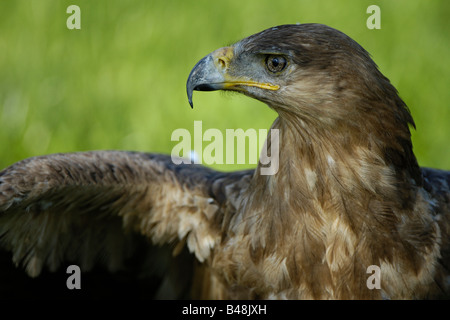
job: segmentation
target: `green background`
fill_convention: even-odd
[[[191,111],[186,98],[185,83],[191,69],[199,59],[214,50],[269,27],[282,24],[315,22],[327,24],[348,34],[369,51],[382,71],[396,86],[415,118],[417,129],[413,134],[414,149],[421,165],[450,169],[450,150],[448,140],[450,136],[450,0],[428,0],[364,1],[360,0],[270,1],[255,0],[211,1],[146,1],[142,0],[114,1],[0,0],[0,169],[26,157],[51,153],[106,149],[136,150],[169,153],[176,143],[171,141],[171,133],[178,128],[193,130],[194,120],[203,120],[203,129],[268,128],[277,115],[263,104],[240,95],[196,92],[194,96],[195,108]],[[368,30],[366,8],[373,3],[381,7],[381,30]],[[66,7],[75,3],[81,8],[81,30],[68,30]],[[254,166],[222,165],[214,167],[225,170]]]

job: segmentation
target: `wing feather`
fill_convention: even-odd
[[[221,236],[221,224],[224,213],[231,214],[242,190],[246,188],[253,171],[222,173],[197,165],[175,165],[169,156],[135,152],[109,151],[94,151],[81,153],[57,154],[27,159],[17,163],[0,172],[0,247],[12,253],[12,259],[15,264],[24,266],[28,274],[33,277],[38,276],[46,265],[50,270],[57,270],[63,261],[76,261],[84,271],[100,264],[112,271],[120,270],[125,260],[140,246],[136,244],[144,238],[157,245],[172,244],[178,253],[186,242],[189,251],[201,262],[208,258],[210,252]]]

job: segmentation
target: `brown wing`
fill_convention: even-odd
[[[46,266],[52,271],[74,262],[81,267],[82,272],[87,271],[98,265],[104,266],[111,271],[121,270],[129,259],[137,254],[148,258],[141,258],[148,270],[171,269],[167,252],[147,244],[167,245],[176,255],[186,247],[201,263],[208,258],[210,251],[221,237],[220,225],[225,211],[232,211],[241,191],[246,188],[252,171],[232,173],[220,173],[198,165],[175,165],[169,156],[131,152],[109,151],[96,151],[83,153],[59,154],[32,158],[19,162],[0,172],[0,248],[11,253],[13,264],[24,267],[30,276],[37,277]],[[170,292],[176,290],[168,287],[172,279],[166,279],[159,284]],[[164,266],[157,266],[164,261]]]

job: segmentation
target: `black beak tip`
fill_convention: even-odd
[[[186,85],[188,100],[191,107],[193,110],[193,99],[192,101],[194,91],[211,91],[223,89],[222,88],[221,84],[223,81],[222,75],[218,74],[212,59],[211,55],[207,55],[197,63],[191,71],[188,78]]]
[[[193,109],[193,90],[188,84],[187,89],[187,93],[189,105],[191,106],[191,109]]]

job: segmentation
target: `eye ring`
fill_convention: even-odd
[[[268,55],[266,58],[265,63],[268,70],[273,73],[278,73],[284,70],[287,64],[287,62],[286,58],[280,55]]]

